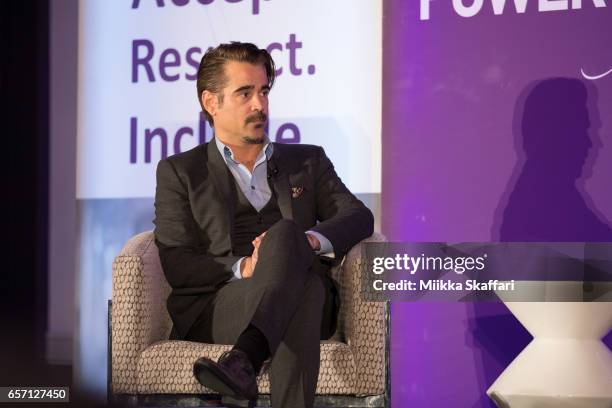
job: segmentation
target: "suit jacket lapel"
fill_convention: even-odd
[[[293,219],[293,214],[291,193],[291,189],[289,181],[289,168],[281,153],[277,143],[274,143],[274,151],[269,161],[268,169],[268,173],[271,177],[273,188],[277,198],[277,203],[284,219]]]
[[[226,234],[230,239],[230,247],[232,246],[233,238],[232,233],[234,224],[235,204],[236,198],[232,193],[234,190],[230,187],[234,181],[232,176],[226,164],[217,147],[214,139],[207,144],[207,157],[208,155],[207,166],[210,177],[223,202],[228,210],[227,212],[228,218],[224,223],[222,219],[221,225],[228,229]]]

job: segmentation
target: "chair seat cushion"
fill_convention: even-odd
[[[197,358],[205,356],[216,361],[223,352],[230,349],[230,345],[221,345],[184,341],[174,341],[166,340],[154,343],[142,352],[137,363],[138,393],[147,394],[198,394],[215,393],[199,384],[193,375],[192,367]],[[347,344],[336,341],[322,341],[321,346],[321,362],[316,394],[354,394],[356,379],[355,363],[351,349]],[[270,392],[268,372],[264,372],[258,379],[259,393],[266,394]]]

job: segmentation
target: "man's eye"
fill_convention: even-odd
[[[245,99],[248,97],[249,93],[250,92],[244,92],[240,94],[241,97]]]

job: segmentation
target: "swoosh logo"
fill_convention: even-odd
[[[586,74],[582,68],[580,69],[581,73],[584,78],[590,80],[595,80],[600,79],[612,73],[612,68],[605,72],[599,75],[593,75],[593,76]]]

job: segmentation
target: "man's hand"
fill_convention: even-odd
[[[259,247],[266,233],[267,232],[263,232],[262,234],[255,238],[252,242],[254,249],[252,254],[250,257],[246,257],[241,264],[241,272],[242,278],[249,278],[253,276],[254,270],[257,263],[258,257],[258,253]]]
[[[311,247],[314,251],[318,251],[321,249],[320,242],[316,236],[312,234],[306,233],[306,236]]]
[[[253,271],[254,267],[252,265],[252,257],[245,257],[241,263],[240,266],[240,272],[243,279],[245,278],[249,278],[253,276]]]
[[[241,274],[242,278],[249,278],[253,276],[254,270],[256,266],[258,258],[258,251],[261,243],[263,239],[267,232],[263,232],[262,234],[255,238],[252,242],[254,249],[252,254],[250,257],[246,257],[241,264]],[[315,251],[320,250],[320,242],[317,237],[312,234],[306,234],[307,239],[311,247]]]

